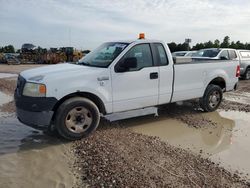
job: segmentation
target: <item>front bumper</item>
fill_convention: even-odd
[[[56,104],[58,101],[56,98],[52,97],[31,97],[23,96],[22,94],[23,88],[25,84],[25,79],[19,76],[16,90],[14,96],[15,101],[17,118],[19,119],[19,121],[27,125],[37,129],[44,130],[48,128],[50,126],[52,118],[54,113],[53,109]]]
[[[17,117],[20,122],[33,128],[41,130],[46,130],[49,128],[53,114],[55,112],[51,111],[47,111],[37,112],[28,111],[21,109],[17,107],[16,110]]]

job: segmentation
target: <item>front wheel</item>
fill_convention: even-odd
[[[96,105],[90,100],[86,98],[79,97],[76,97],[69,99],[62,103],[58,109],[56,114],[55,123],[56,128],[59,134],[66,139],[71,140],[75,140],[80,139],[86,137],[94,131],[98,126],[100,119],[100,114],[98,109]]]
[[[223,97],[223,93],[221,88],[219,86],[215,85],[209,85],[206,90],[203,96],[200,100],[200,105],[202,109],[206,112],[211,112],[216,110],[219,106],[221,102]]]

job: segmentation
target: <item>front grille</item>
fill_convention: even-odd
[[[22,95],[25,83],[26,83],[26,81],[23,77],[19,75],[18,77],[17,84],[17,88],[16,86],[17,92],[20,96],[21,95]]]

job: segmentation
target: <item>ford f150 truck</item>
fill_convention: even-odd
[[[20,73],[15,94],[15,101],[17,109],[17,116],[20,121],[25,124],[40,129],[44,129],[54,125],[56,129],[62,137],[71,140],[79,139],[85,137],[94,131],[99,124],[100,116],[137,109],[199,98],[201,107],[204,111],[209,112],[216,110],[222,101],[223,92],[234,90],[237,85],[240,72],[239,61],[233,60],[230,62],[222,60],[200,61],[188,59],[179,61],[177,57],[174,62],[169,49],[162,41],[142,39],[132,41],[126,41],[108,42],[103,44],[80,60],[77,64],[64,63],[56,65],[47,66],[24,71]]]

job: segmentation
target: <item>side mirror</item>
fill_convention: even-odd
[[[122,60],[119,62],[118,63],[115,68],[116,70],[116,72],[124,72],[130,69],[131,68],[136,68],[137,66],[137,59],[134,57],[129,57],[131,58],[126,58]]]
[[[223,60],[227,60],[229,59],[225,56],[221,56],[220,59]]]

